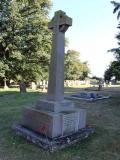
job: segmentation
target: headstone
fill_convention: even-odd
[[[36,90],[37,88],[37,84],[36,86],[35,82],[31,82],[31,86],[32,90]]]
[[[5,76],[4,81],[4,88],[5,90],[9,88],[8,87],[6,81],[7,81]]]
[[[26,86],[24,81],[21,81],[20,84],[20,93],[26,93]]]
[[[39,85],[42,86],[43,84],[42,80],[41,82],[40,80]]]
[[[64,100],[64,57],[65,49],[64,51],[65,39],[65,33],[69,27],[70,26],[72,25],[72,19],[66,15],[66,13],[62,11],[57,11],[49,24],[48,28],[52,30],[53,34],[51,59],[49,73],[48,90],[47,97],[44,99],[40,99],[36,104],[34,108],[25,108],[23,115],[22,124],[27,127],[39,133],[41,133],[51,138],[57,137],[59,136],[63,136],[72,132],[76,132],[80,129],[85,127],[86,123],[86,113],[84,109],[79,109],[75,107],[73,103],[67,100]]]
[[[43,89],[42,87],[42,92],[46,92],[46,81],[44,79],[42,83]]]
[[[99,80],[98,84],[99,82],[98,87],[98,91],[101,91],[103,86],[103,82],[104,83],[102,79],[99,79]]]
[[[116,76],[112,76],[110,80],[111,80],[111,84],[114,85],[116,84]]]
[[[110,87],[112,84],[111,80],[109,83]]]

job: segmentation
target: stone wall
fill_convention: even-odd
[[[74,80],[65,80],[64,82],[64,86],[67,87],[79,87],[81,85],[89,85],[90,83],[90,81],[86,81]],[[39,89],[40,88],[41,89],[46,88],[47,90],[48,86],[48,81],[44,80],[43,81],[39,81],[36,83],[32,82],[31,84],[31,88],[35,90],[35,89]]]
[[[74,80],[65,80],[64,82],[64,86],[67,87],[76,87],[74,86],[79,87],[81,85],[89,85],[90,83],[90,81],[86,81]]]

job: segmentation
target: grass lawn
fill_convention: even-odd
[[[78,105],[83,108],[86,108],[87,112],[87,123],[93,125],[96,130],[94,134],[87,139],[71,146],[60,151],[54,153],[50,153],[41,149],[34,145],[29,143],[24,139],[18,136],[17,137],[15,133],[11,128],[11,126],[14,121],[19,121],[21,118],[22,109],[27,106],[33,106],[36,102],[43,94],[36,92],[37,93],[31,92],[26,93],[28,94],[20,95],[18,91],[14,89],[7,91],[0,90],[0,160],[120,160],[120,88],[107,88],[102,92],[106,94],[110,94],[113,98],[100,101],[94,102],[77,101]],[[79,90],[79,88],[66,89],[66,93],[74,92]]]

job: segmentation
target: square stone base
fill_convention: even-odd
[[[80,129],[85,128],[86,122],[86,113],[84,109],[75,109],[75,108],[72,110],[58,112],[42,111],[42,110],[31,108],[25,108],[23,112],[23,114],[22,125],[31,129],[39,133],[47,136],[48,137],[53,138],[66,135],[68,134],[77,132]]]

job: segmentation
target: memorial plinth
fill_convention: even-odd
[[[86,124],[86,112],[84,109],[76,108],[73,103],[67,100],[64,100],[64,57],[65,33],[69,27],[70,26],[72,25],[72,19],[66,15],[63,11],[57,11],[48,26],[52,31],[53,32],[52,49],[50,65],[49,72],[48,91],[47,96],[45,99],[40,99],[33,108],[25,108],[23,112],[23,116],[21,124],[24,129],[22,135],[27,137],[28,131],[27,133],[25,128],[29,130],[44,136],[48,138],[54,139],[55,138],[67,136],[71,134],[76,134],[81,129],[85,128]],[[21,128],[17,127],[16,128],[17,131],[21,132]],[[38,136],[38,141],[40,141],[39,137]],[[76,136],[79,137],[79,134]],[[43,144],[43,141],[40,143]]]
[[[70,111],[70,110],[58,112],[44,111],[33,108],[26,108],[24,111],[23,120],[22,124],[27,127],[33,130],[50,138],[61,137],[59,136],[64,136],[72,132],[73,133],[79,130],[80,129],[85,128],[86,120],[86,113],[84,109],[74,109]]]

